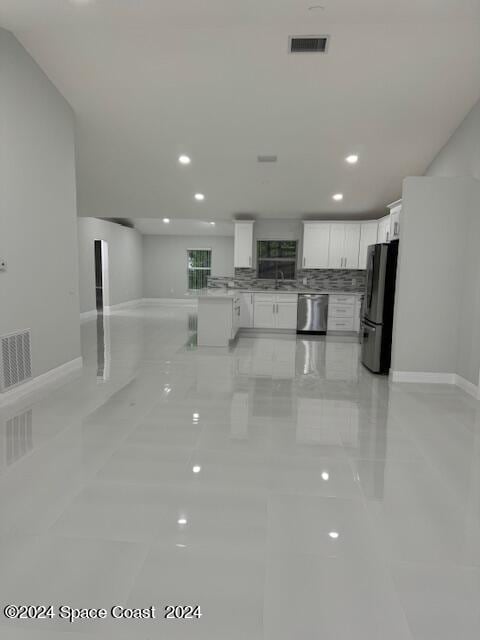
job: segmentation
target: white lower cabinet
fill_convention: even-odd
[[[297,321],[297,303],[298,299],[297,294],[265,294],[254,294],[254,328],[281,329],[296,329]]]
[[[255,300],[254,309],[254,328],[273,328],[275,324],[275,310],[273,301],[259,301]]]
[[[240,327],[245,328],[252,328],[254,325],[254,293],[242,293],[239,295],[240,301]]]
[[[283,302],[281,301],[276,303],[276,328],[281,329],[296,329],[297,323],[297,302]]]
[[[356,301],[355,296],[347,295],[329,295],[329,302],[327,331],[351,332],[355,330],[355,319]]]

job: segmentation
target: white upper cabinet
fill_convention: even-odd
[[[386,216],[378,221],[378,243],[387,243],[391,240],[390,233],[390,216]]]
[[[308,269],[319,269],[328,268],[329,264],[330,229],[331,225],[329,223],[315,222],[304,222],[303,253],[302,267]]]
[[[390,239],[392,240],[399,239],[400,233],[400,221],[402,206],[401,200],[389,205],[390,213]]]
[[[375,220],[374,222],[361,223],[360,243],[359,260],[359,269],[366,269],[367,265],[367,251],[369,246],[377,243],[378,224]]]
[[[330,235],[329,268],[336,269],[359,269],[360,228],[360,224],[356,223],[332,223]]]
[[[359,248],[360,244],[361,228],[360,224],[346,224],[345,227],[344,268],[351,269],[359,269]]]
[[[249,268],[253,267],[253,221],[243,221],[239,222],[235,222],[234,255],[234,268]]]
[[[345,239],[345,230],[343,224],[331,224],[330,241],[330,247],[328,267],[334,269],[338,269],[343,268]]]

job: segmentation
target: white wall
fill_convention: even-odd
[[[480,250],[480,167],[480,100],[473,108],[444,146],[428,168],[427,176],[438,178],[445,177],[474,178],[469,182],[470,202],[467,210],[462,217],[457,210],[453,210],[452,214],[459,224],[463,224],[466,237],[463,271],[460,284],[461,290],[458,324],[457,373],[475,385],[479,383],[480,357]]]
[[[472,177],[480,180],[480,100],[463,121],[430,165],[426,173],[427,176],[438,177]]]
[[[74,115],[68,104],[12,34],[0,29],[0,256],[8,260],[8,270],[0,273],[0,335],[30,328],[32,336],[33,375],[37,376],[79,356],[80,352],[74,140]]]
[[[79,264],[80,308],[81,312],[93,311],[96,307],[95,294],[95,275],[94,240],[105,240],[108,244],[110,306],[129,301],[143,298],[143,272],[142,235],[136,230],[107,221],[95,218],[78,218]]]
[[[398,277],[392,362],[392,370],[397,371],[455,373],[457,365],[458,341],[458,328],[462,277],[465,271],[465,255],[467,219],[473,179],[421,178],[408,178],[404,181],[401,232],[399,251]]]
[[[212,275],[219,276],[233,276],[234,271],[233,267],[234,237],[218,236],[182,236],[160,235],[144,235],[143,239],[144,269],[144,298],[180,298],[187,297],[187,250],[194,248],[212,248]]]

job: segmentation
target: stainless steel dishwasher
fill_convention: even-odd
[[[326,334],[327,330],[328,312],[328,304],[329,296],[322,294],[299,294],[298,299],[297,326],[297,333]]]

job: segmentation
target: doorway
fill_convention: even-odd
[[[109,309],[108,263],[108,243],[102,240],[94,240],[94,254],[95,276],[95,292],[96,310],[98,314],[108,313]]]

